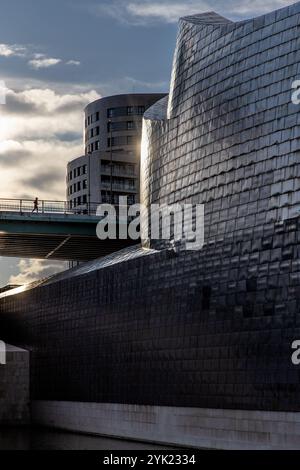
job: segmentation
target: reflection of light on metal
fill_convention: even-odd
[[[9,296],[19,294],[25,291],[29,288],[30,284],[30,283],[23,285],[9,290],[0,294],[0,298],[8,297]]]
[[[149,203],[148,199],[149,195],[147,190],[148,186],[146,179],[147,177],[146,167],[148,159],[149,146],[149,142],[147,128],[147,121],[143,118],[142,135],[141,145],[140,176],[140,201],[142,205],[142,210],[140,214],[140,218],[141,238],[143,247],[147,243],[148,237],[148,215],[147,210]]]
[[[143,205],[146,201],[147,194],[146,196],[145,191],[147,185],[145,180],[146,176],[146,164],[148,160],[149,142],[147,130],[147,124],[145,120],[143,120],[142,138],[141,143],[141,160],[140,166],[141,164],[140,173],[141,182],[140,185],[140,200]]]
[[[23,292],[28,289],[29,284],[25,284],[22,286],[18,287],[14,289],[11,290],[14,290],[14,294],[17,294]]]
[[[0,363],[1,365],[5,365],[6,363],[6,344],[2,341],[0,341]]]

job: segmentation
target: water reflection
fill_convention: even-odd
[[[2,428],[0,431],[0,450],[137,450],[168,449],[168,446],[161,446],[144,443],[133,442],[87,435],[62,432],[53,430],[37,429],[24,429]]]

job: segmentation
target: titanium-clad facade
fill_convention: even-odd
[[[252,20],[233,23],[213,13],[184,18],[180,22],[173,67],[170,95],[145,113],[141,177],[142,181],[142,199],[145,204],[203,203],[205,207],[205,232],[206,240],[233,235],[234,231],[249,230],[266,222],[273,222],[296,216],[300,210],[300,108],[292,102],[292,83],[300,77],[299,54],[299,32],[300,8],[298,4]]]

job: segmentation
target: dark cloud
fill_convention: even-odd
[[[72,112],[81,112],[82,114],[83,108],[86,104],[86,103],[81,96],[76,97],[72,102],[61,105],[56,107],[55,112],[58,113],[64,114]]]
[[[33,199],[32,194],[33,193],[22,193],[19,195],[19,199],[26,200],[31,200]]]
[[[21,184],[32,187],[32,189],[41,190],[45,189],[46,186],[50,186],[59,182],[64,181],[64,174],[61,170],[57,169],[49,169],[48,171],[44,171],[22,179],[20,181]]]
[[[84,108],[88,102],[99,97],[99,95],[94,91],[89,91],[81,93],[77,93],[74,90],[71,94],[63,93],[65,94],[57,93],[54,89],[32,88],[21,92],[9,90],[6,95],[6,105],[3,111],[7,114],[23,115],[36,116],[47,116],[45,115],[57,116],[61,114],[82,113]]]
[[[26,150],[21,149],[17,150],[9,150],[0,154],[0,165],[7,167],[15,167],[22,162],[22,163],[29,159],[31,157],[31,153]]]
[[[55,134],[55,139],[66,142],[73,142],[78,141],[80,144],[82,141],[82,132],[60,132]]]
[[[21,95],[20,95],[9,93],[6,98],[6,103],[5,110],[7,113],[20,114],[26,113],[27,114],[35,114],[39,111],[40,113],[41,111],[36,103],[29,102],[25,102],[21,97]]]

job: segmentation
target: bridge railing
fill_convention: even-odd
[[[93,202],[82,204],[74,207],[71,202],[67,201],[38,200],[37,206],[34,200],[26,199],[10,199],[0,198],[0,212],[15,212],[21,214],[29,213],[48,214],[62,214],[66,215],[68,214],[72,215],[76,214],[81,215],[95,215],[97,208],[100,204]]]

